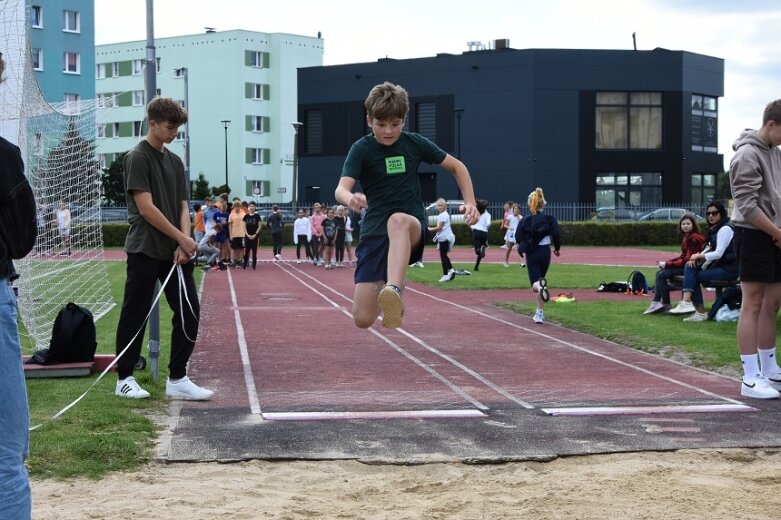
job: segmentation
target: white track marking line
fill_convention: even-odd
[[[369,419],[373,420],[386,419],[432,419],[455,418],[482,418],[486,415],[478,410],[468,409],[460,410],[439,410],[385,411],[343,412],[272,412],[263,414],[263,419],[274,421],[296,421],[319,420],[354,420]]]
[[[576,407],[544,408],[540,409],[547,414],[553,416],[563,416],[626,415],[649,414],[684,413],[755,412],[756,409],[746,405],[722,404],[716,404],[712,405],[691,405],[649,406],[625,406],[603,407]]]
[[[564,340],[542,333],[537,330],[519,325],[498,317],[429,294],[409,287],[408,286],[407,290],[423,295],[440,302],[448,304],[509,326],[518,329],[534,334],[549,340],[593,356],[598,357],[656,378],[666,381],[720,400],[726,401],[733,404],[745,406],[745,404],[737,400],[716,394],[712,392],[672,378],[658,374],[652,371],[620,360],[608,355],[600,353]],[[643,353],[640,350],[635,352]]]
[[[402,355],[426,371],[431,375],[463,398],[471,403],[479,409],[484,410],[490,409],[486,405],[475,399],[457,385],[442,375],[422,361],[402,348],[402,347],[383,334],[372,328],[365,329],[373,334]],[[296,280],[302,285],[317,294],[326,301],[338,309],[352,321],[352,314],[334,301],[288,269],[283,269],[287,274]],[[344,297],[350,301],[349,298]]]
[[[243,373],[249,401],[251,414],[261,414],[261,409],[254,381],[251,364],[249,358],[247,344],[236,296],[236,294],[230,270],[227,271],[234,317],[237,334],[237,340],[241,357]]]

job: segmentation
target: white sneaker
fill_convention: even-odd
[[[453,280],[455,278],[456,274],[454,269],[452,267],[448,272],[448,274],[447,275],[449,280]]]
[[[296,260],[296,264],[301,264],[301,260]]]
[[[684,322],[696,322],[707,321],[708,317],[707,313],[694,312],[691,316],[683,319]]]
[[[173,381],[169,378],[166,383],[166,395],[172,399],[203,401],[211,399],[214,392],[200,387],[194,383],[186,376],[177,381]]]
[[[688,302],[680,301],[676,306],[669,311],[670,314],[689,314],[697,311],[692,303]]]
[[[117,396],[129,398],[140,399],[149,398],[150,396],[149,392],[141,388],[136,381],[133,376],[127,376],[129,377],[117,381],[115,391],[115,395]]]
[[[665,309],[665,308],[669,309],[669,305],[666,305],[661,302],[652,301],[648,308],[644,312],[645,315],[659,312]]]
[[[439,280],[439,282],[447,282],[451,280],[452,279],[450,273],[443,275]]]
[[[505,261],[503,263],[502,261],[502,266],[506,268],[510,267],[509,266],[509,263]]]
[[[534,323],[539,324],[545,323],[544,322],[544,316],[543,311],[539,310],[537,310],[534,315],[533,318]]]
[[[781,391],[781,370],[778,369],[768,376],[764,376],[767,380],[769,385],[776,390]]]
[[[775,399],[780,397],[779,391],[773,388],[769,383],[768,379],[760,376],[753,378],[743,378],[741,385],[741,396],[758,399]]]
[[[281,255],[279,254],[275,254],[277,255],[274,255],[275,260],[281,260]]]

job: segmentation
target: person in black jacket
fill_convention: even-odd
[[[0,209],[0,219],[3,223],[0,229],[0,332],[0,425],[0,518],[17,520],[31,518],[31,496],[28,477],[24,462],[29,450],[29,413],[18,328],[16,298],[11,282],[18,277],[12,260],[24,258],[33,248],[37,234],[36,205],[31,187],[24,174],[24,165],[19,148],[0,137],[0,189],[4,202]],[[0,52],[0,83],[3,78],[5,63]]]
[[[530,283],[536,295],[537,306],[533,321],[540,324],[544,322],[543,307],[549,296],[547,286],[546,275],[551,261],[551,243],[553,247],[553,253],[558,257],[560,253],[561,240],[558,222],[555,217],[543,213],[546,203],[542,189],[538,187],[528,197],[528,206],[530,210],[530,214],[524,217],[518,225],[516,232],[516,241],[521,258],[526,257],[526,265]]]

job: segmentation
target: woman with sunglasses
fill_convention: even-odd
[[[706,211],[708,230],[706,251],[692,255],[684,268],[684,279],[682,291],[682,301],[674,308],[670,310],[670,314],[692,314],[683,321],[705,321],[708,317],[705,312],[702,291],[699,283],[706,281],[725,280],[736,280],[738,276],[738,263],[733,247],[734,230],[727,215],[724,205],[717,200],[709,204]]]

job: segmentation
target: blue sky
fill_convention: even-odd
[[[781,1],[755,0],[749,3],[720,0],[607,0],[579,1],[547,0],[543,2],[523,0],[397,0],[387,3],[352,0],[304,0],[271,2],[264,0],[157,0],[154,5],[156,38],[202,32],[206,26],[219,30],[242,29],[264,32],[279,32],[315,36],[320,31],[325,41],[324,65],[373,61],[385,57],[404,59],[467,51],[467,41],[487,42],[497,39],[509,39],[512,48],[633,49],[632,32],[636,33],[638,50],[648,50],[658,47],[716,56],[725,60],[725,96],[720,100],[719,149],[729,161],[732,142],[743,128],[756,128],[761,122],[761,114],[766,103],[781,96],[781,62],[777,34],[781,25]],[[96,44],[146,39],[146,0],[95,0]]]

